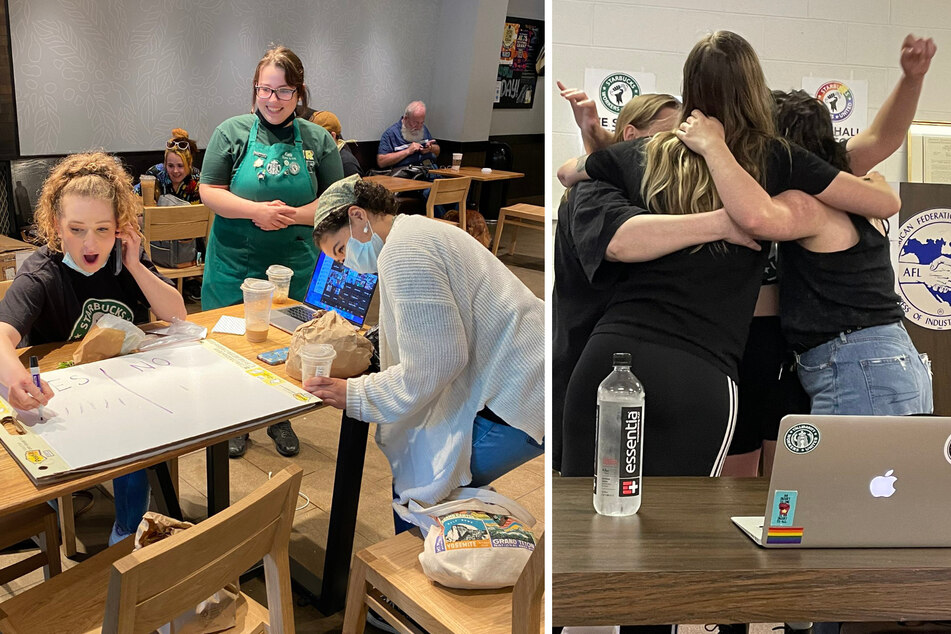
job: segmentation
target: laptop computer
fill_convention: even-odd
[[[377,274],[358,274],[340,263],[326,256],[321,252],[318,257],[303,304],[272,310],[270,320],[271,325],[290,333],[303,323],[311,320],[317,310],[333,310],[359,328],[363,326],[378,280]]]
[[[852,547],[951,547],[951,503],[951,417],[837,416],[790,415],[782,419],[764,516],[730,518],[756,543],[767,548]]]

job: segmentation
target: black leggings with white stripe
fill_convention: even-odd
[[[595,462],[596,395],[598,386],[612,370],[612,353],[631,352],[632,370],[644,386],[646,397],[644,428],[644,449],[643,474],[650,476],[719,476],[733,433],[736,416],[737,388],[731,379],[708,362],[682,350],[612,334],[596,334],[591,337],[572,373],[565,399],[562,476],[592,476]]]

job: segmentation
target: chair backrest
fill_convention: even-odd
[[[270,632],[294,633],[293,602],[290,585],[288,546],[302,474],[300,466],[287,467],[241,501],[195,526],[124,557],[115,563],[111,575],[103,629],[104,633],[136,634],[150,632],[209,597],[263,558],[266,578]]]
[[[442,205],[454,203],[458,203],[462,222],[460,226],[465,227],[464,222],[466,200],[471,181],[471,177],[454,177],[452,178],[439,178],[433,181],[426,207],[426,215],[433,219],[435,205]]]
[[[12,284],[12,280],[4,280],[0,282],[0,301],[4,297]]]
[[[544,591],[545,549],[545,537],[544,533],[536,539],[536,546],[513,588],[512,599],[512,634],[536,634],[541,631],[542,600]]]
[[[202,237],[208,239],[215,213],[202,203],[194,205],[164,206],[149,206],[144,208],[144,221],[143,232],[146,252],[151,259],[151,241],[176,240]]]

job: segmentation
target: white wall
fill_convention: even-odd
[[[538,78],[535,90],[535,97],[533,107],[529,109],[493,109],[490,134],[495,135],[518,134],[536,134],[545,132],[545,101],[548,97],[546,88],[547,70],[546,75]],[[509,0],[506,16],[540,20],[545,21],[545,0]],[[501,49],[501,35],[499,35],[499,46]],[[548,37],[547,31],[545,35],[546,41]]]
[[[12,47],[21,151],[23,155],[58,154],[102,147],[110,151],[154,150],[163,147],[172,127],[183,127],[204,147],[216,125],[230,116],[250,111],[253,70],[270,42],[288,46],[302,58],[313,108],[332,110],[340,117],[346,137],[361,140],[377,139],[384,129],[399,119],[407,103],[418,98],[430,104],[428,126],[440,138],[454,140],[485,140],[490,134],[496,73],[507,0],[206,0],[9,0]]]
[[[680,94],[683,62],[696,40],[709,31],[724,29],[735,31],[748,39],[759,55],[771,89],[799,88],[802,76],[812,75],[860,79],[869,81],[869,122],[900,77],[899,53],[902,40],[909,32],[934,38],[939,49],[927,76],[916,119],[951,122],[951,2],[944,0],[712,0],[553,0],[551,68],[555,71],[551,79],[553,168],[579,153],[580,144],[569,106],[559,96],[554,79],[582,88],[585,67],[612,68],[652,72],[657,75],[657,91]],[[891,181],[904,180],[907,166],[904,147],[877,168]],[[554,200],[564,191],[552,172]]]

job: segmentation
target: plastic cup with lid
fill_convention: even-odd
[[[329,344],[310,343],[301,347],[300,352],[302,381],[315,376],[330,376],[331,369],[333,361],[337,354],[333,346]]]
[[[273,303],[283,303],[288,302],[290,282],[294,272],[291,268],[284,266],[275,264],[270,266],[266,271],[269,281],[274,284],[274,288]]]
[[[249,342],[261,342],[266,340],[268,336],[270,313],[275,286],[271,281],[252,278],[247,278],[241,286],[244,298],[244,307],[246,327],[246,336]]]

